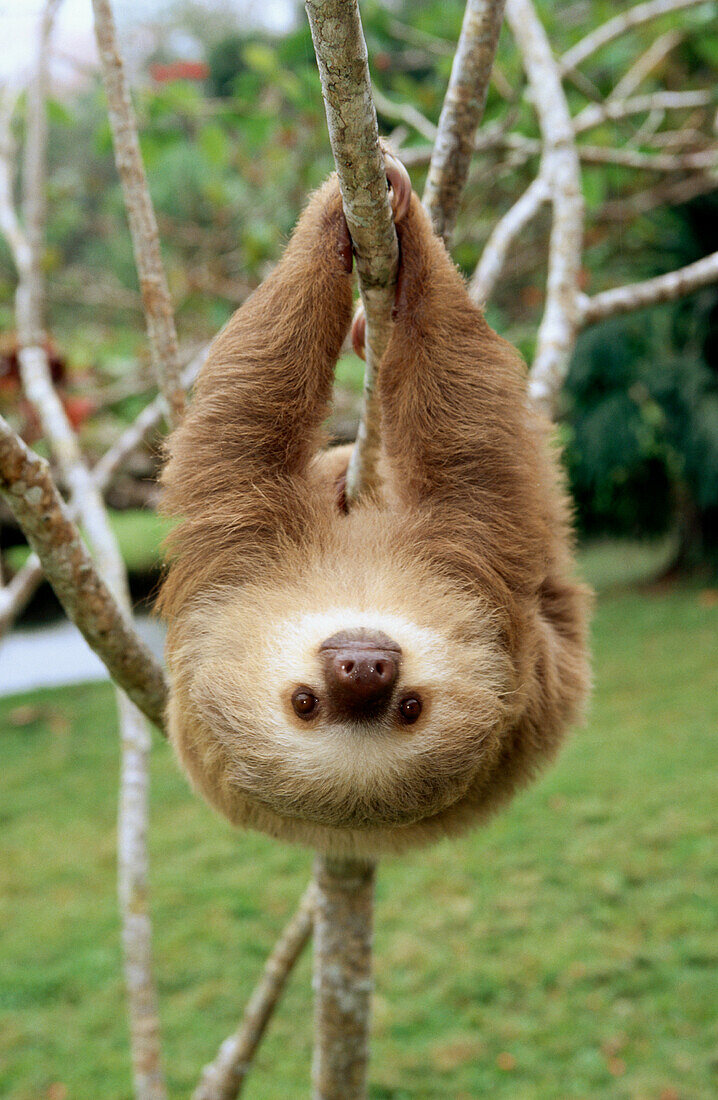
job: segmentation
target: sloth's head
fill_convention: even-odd
[[[395,604],[381,611],[381,584],[373,586],[371,610],[363,600],[315,609],[289,594],[243,594],[216,607],[212,615],[199,611],[170,658],[175,689],[200,721],[194,731],[173,735],[191,773],[207,795],[235,820],[246,819],[246,801],[284,820],[340,829],[392,829],[429,819],[461,799],[497,759],[501,735],[511,716],[515,674],[490,615],[457,600],[455,614],[445,591],[442,606],[431,606],[436,593],[416,592],[406,611]]]

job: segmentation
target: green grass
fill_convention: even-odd
[[[612,592],[599,601],[595,625],[596,691],[589,724],[569,744],[555,767],[485,830],[381,866],[376,925],[376,985],[371,1076],[372,1100],[458,1100],[485,1096],[505,1100],[661,1100],[707,1100],[718,1095],[716,1036],[718,739],[718,608],[709,593],[687,589],[658,594]],[[15,1100],[67,1095],[68,1100],[124,1100],[131,1097],[115,902],[114,836],[117,759],[111,690],[95,685],[2,701],[2,849],[0,879],[0,1095]],[[257,836],[233,832],[189,792],[165,744],[157,742],[152,753],[152,903],[157,971],[171,1096],[188,1096],[202,1066],[235,1024],[268,950],[308,879],[311,856]],[[308,1098],[311,1050],[310,968],[308,956],[300,964],[265,1042],[245,1094],[252,1100]]]
[[[675,539],[671,534],[659,539],[647,541],[619,541],[607,538],[590,541],[582,547],[580,557],[582,573],[598,593],[614,592],[634,585],[648,583],[663,574],[675,556],[676,548]]]

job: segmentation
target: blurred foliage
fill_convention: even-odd
[[[607,321],[586,331],[579,340],[564,392],[568,439],[566,457],[581,526],[586,533],[641,534],[664,533],[673,522],[679,527],[679,544],[674,566],[686,570],[702,564],[718,565],[718,288],[709,287],[686,300]],[[683,266],[718,248],[718,197],[708,196],[665,216],[665,252],[672,266]]]
[[[154,27],[145,55],[134,59],[134,98],[182,344],[194,346],[211,336],[272,268],[307,196],[333,166],[309,28],[298,4],[294,27],[280,36],[257,31],[229,9],[183,0]],[[681,306],[660,310],[586,334],[576,358],[566,408],[572,431],[570,466],[584,529],[651,531],[674,523],[681,492],[698,510],[713,506],[716,469],[698,474],[701,459],[713,461],[716,427],[713,394],[716,356],[704,331],[716,300],[706,293]],[[152,387],[137,282],[101,87],[95,75],[52,102],[50,113],[49,225],[45,260],[50,296],[49,325],[69,360],[76,387],[98,389],[93,443],[101,444],[137,407],[136,400],[114,400],[120,382],[137,395]],[[704,225],[695,223],[699,199],[679,213],[669,210],[670,195],[639,216],[636,207],[665,177],[608,164],[584,167],[587,222],[583,285],[590,292],[664,271],[710,250]],[[363,0],[362,10],[373,80],[389,101],[413,105],[436,125],[464,12],[461,3]],[[713,88],[718,47],[710,28],[715,6],[708,2],[638,27],[604,47],[581,68],[588,83],[580,91],[567,79],[567,94],[574,115],[599,95],[605,97],[658,35],[676,29],[681,37],[637,90]],[[539,159],[499,146],[476,156],[454,242],[454,257],[468,275],[474,268],[491,228],[534,177]],[[545,214],[523,233],[488,312],[489,319],[530,358],[543,303],[548,219]],[[512,35],[503,31],[482,131],[502,126],[534,139],[539,133]],[[602,124],[581,138],[589,143],[656,153],[652,140],[683,124],[709,133],[714,107]],[[616,14],[612,0],[539,0],[539,10],[556,54],[561,54],[594,27]],[[208,66],[207,84],[184,82],[158,84],[149,74],[153,62],[174,60],[178,44]],[[14,278],[6,247],[0,241],[0,327],[11,327]],[[407,147],[428,145],[424,137],[379,111],[380,128]],[[425,167],[411,169],[416,190],[423,189]],[[343,372],[354,382],[356,363]],[[22,103],[16,129],[22,138]]]

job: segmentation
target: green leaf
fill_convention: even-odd
[[[231,144],[224,130],[217,123],[209,123],[201,128],[198,138],[199,144],[206,158],[213,164],[218,166],[227,164],[231,154]]]

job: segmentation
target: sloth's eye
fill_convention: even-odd
[[[315,710],[318,702],[316,696],[308,690],[300,688],[293,693],[292,700],[293,709],[299,717],[305,719],[310,717]]]
[[[399,710],[401,717],[406,724],[412,724],[418,720],[422,710],[422,704],[420,699],[415,696],[408,696],[400,701]]]

